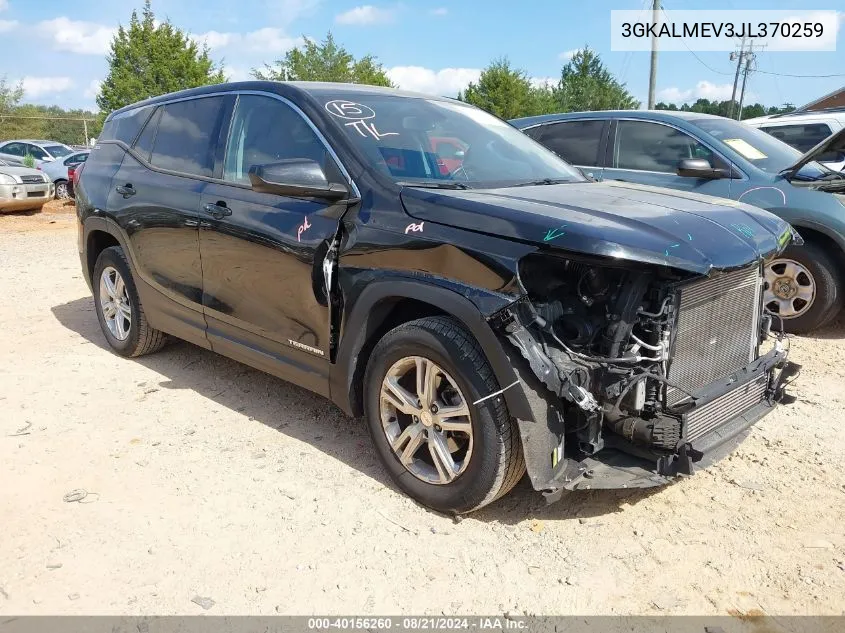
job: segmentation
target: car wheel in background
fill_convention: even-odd
[[[103,332],[111,348],[122,356],[131,357],[139,356],[157,351],[166,344],[166,335],[149,326],[136,289],[125,255],[121,247],[115,246],[104,249],[96,261],[92,282],[96,312]]]
[[[69,188],[68,181],[64,180],[58,180],[55,184],[55,199],[66,199],[70,198],[70,192]]]
[[[379,457],[400,488],[423,505],[448,513],[466,513],[488,504],[510,491],[526,471],[518,429],[509,414],[503,398],[496,397],[474,404],[500,388],[480,346],[458,321],[447,317],[429,317],[404,324],[387,333],[376,346],[370,358],[365,377],[365,416]]]
[[[822,327],[836,317],[841,307],[841,298],[843,294],[842,274],[836,262],[821,247],[807,241],[803,246],[791,246],[778,258],[767,264],[764,273],[766,284],[764,303],[768,310],[782,319],[784,330],[791,333],[803,334]],[[778,319],[775,319],[774,328],[779,329]]]

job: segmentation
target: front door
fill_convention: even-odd
[[[705,145],[686,133],[672,126],[648,121],[632,120],[617,120],[615,136],[612,140],[612,152],[608,166],[603,171],[604,179],[625,181],[729,198],[731,191],[731,178],[710,179],[679,176],[676,171],[682,159],[697,158],[708,160],[713,167],[730,171],[729,163]]]
[[[329,339],[329,311],[323,287],[322,260],[329,242],[337,232],[340,209],[335,205],[315,199],[300,199],[252,191],[248,175],[250,167],[298,157],[318,161],[329,174],[334,170],[331,156],[303,116],[284,101],[265,95],[240,95],[235,107],[223,162],[222,183],[208,183],[200,199],[201,228],[200,237],[203,277],[203,303],[208,328],[207,333],[213,349],[319,393],[328,395]]]

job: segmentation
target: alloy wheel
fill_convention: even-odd
[[[126,285],[119,272],[112,265],[104,268],[100,277],[99,294],[100,308],[105,322],[111,334],[118,340],[122,341],[128,338],[131,325],[131,306]]]
[[[764,303],[769,310],[785,319],[796,318],[804,314],[812,307],[816,293],[816,284],[812,273],[800,262],[790,259],[776,259],[767,266],[764,274],[767,287],[764,297]]]
[[[380,414],[383,431],[396,456],[405,469],[419,479],[431,484],[449,484],[465,471],[472,457],[473,441],[472,422],[469,406],[457,383],[440,366],[424,356],[404,357],[392,365],[384,377],[380,395]]]

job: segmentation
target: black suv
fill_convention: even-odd
[[[110,114],[78,185],[80,258],[106,339],[117,353],[130,357],[159,350],[169,334],[228,356],[324,395],[349,414],[366,417],[377,452],[399,487],[428,507],[459,513],[478,509],[508,492],[527,470],[533,486],[553,499],[566,489],[655,486],[719,457],[780,399],[794,370],[763,309],[761,267],[788,245],[793,235],[787,223],[754,207],[633,184],[594,182],[496,116],[453,100],[362,86],[312,83],[247,82],[198,88],[145,101]],[[465,148],[447,158],[436,155],[436,146]]]

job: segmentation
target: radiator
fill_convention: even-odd
[[[684,416],[684,436],[687,441],[693,441],[705,435],[740,414],[763,401],[768,384],[768,373],[757,379],[731,391],[691,411]]]
[[[701,279],[680,287],[678,291],[678,312],[674,341],[667,372],[668,379],[682,388],[666,387],[666,404],[671,406],[684,398],[684,390],[694,392],[716,380],[732,373],[757,358],[762,285],[761,269],[757,265],[711,278]]]

